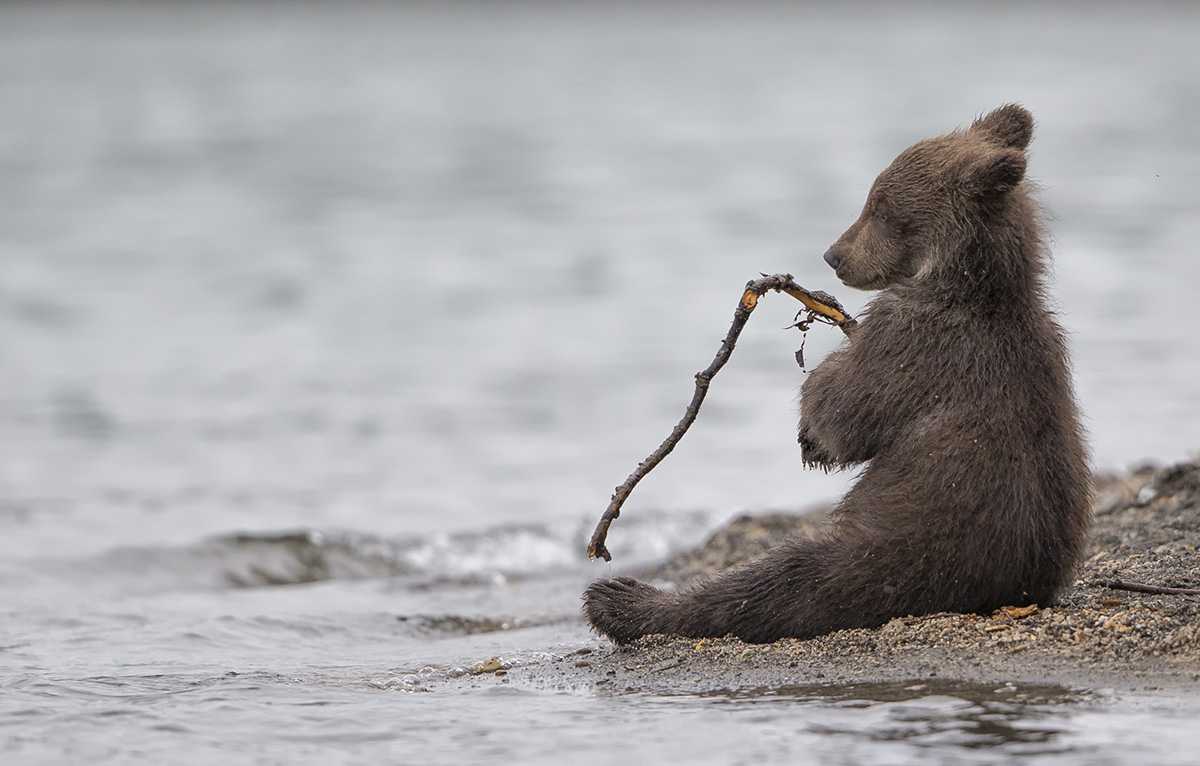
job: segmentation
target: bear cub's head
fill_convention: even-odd
[[[903,151],[875,180],[860,216],[823,256],[845,285],[870,291],[903,282],[918,282],[931,271],[938,254],[960,247],[995,215],[1000,214],[1025,175],[1026,149],[1033,135],[1032,114],[1017,104],[1007,104],[976,120],[968,129],[924,140]]]

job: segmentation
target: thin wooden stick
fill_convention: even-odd
[[[1110,589],[1161,595],[1195,595],[1200,596],[1200,588],[1189,588],[1158,586],[1131,581],[1117,580],[1106,580],[1099,583],[1103,587]]]
[[[611,561],[611,554],[604,544],[610,525],[620,514],[620,509],[637,484],[671,452],[693,423],[698,414],[712,380],[732,355],[738,337],[762,295],[771,290],[787,293],[802,303],[811,317],[838,326],[849,337],[857,327],[857,321],[845,311],[834,297],[821,291],[810,291],[796,284],[791,274],[779,274],[748,281],[735,313],[733,321],[715,357],[709,366],[695,375],[695,386],[692,398],[683,416],[666,439],[638,465],[622,484],[616,487],[608,507],[601,517],[591,537],[587,550],[588,557]]]

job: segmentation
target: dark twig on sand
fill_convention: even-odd
[[[1103,587],[1110,589],[1161,595],[1193,595],[1200,596],[1200,588],[1190,588],[1159,586],[1130,581],[1118,580],[1106,580],[1099,583]]]
[[[621,507],[636,485],[671,452],[690,427],[697,416],[712,379],[730,358],[739,335],[762,295],[771,290],[788,293],[803,304],[808,315],[806,322],[818,321],[838,326],[849,337],[858,325],[832,295],[819,291],[810,291],[796,284],[790,274],[779,274],[748,281],[734,316],[733,321],[715,357],[708,367],[695,375],[695,387],[692,399],[683,416],[666,439],[648,456],[643,460],[622,484],[616,487],[608,507],[601,517],[591,537],[587,550],[588,557],[611,561],[611,554],[604,545],[610,524],[619,516]]]

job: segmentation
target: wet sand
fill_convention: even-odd
[[[1094,520],[1088,549],[1073,586],[1053,605],[1016,604],[989,615],[943,614],[895,619],[878,629],[843,630],[811,640],[784,640],[768,645],[751,645],[732,638],[697,640],[655,635],[621,649],[604,642],[527,664],[480,664],[468,678],[541,686],[586,686],[617,691],[696,691],[737,688],[771,689],[814,684],[842,684],[920,679],[952,679],[977,682],[1050,683],[1076,687],[1176,691],[1200,689],[1200,596],[1156,595],[1110,589],[1101,583],[1117,579],[1171,587],[1200,587],[1200,465],[1188,463],[1162,469],[1142,468],[1126,474],[1095,477]],[[702,546],[636,574],[676,584],[754,557],[784,534],[799,532],[821,523],[821,511],[803,515],[744,515],[720,529]]]

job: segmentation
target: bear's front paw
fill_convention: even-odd
[[[821,468],[827,471],[838,463],[830,453],[811,436],[811,432],[806,428],[801,428],[798,438],[798,442],[801,448],[801,454],[803,465]]]

